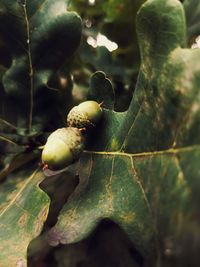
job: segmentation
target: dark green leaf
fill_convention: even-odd
[[[30,1],[23,0],[15,1],[9,1],[5,0],[0,2],[0,38],[4,40],[12,58],[11,65],[3,77],[3,83],[6,94],[17,103],[18,121],[19,126],[28,129],[28,133],[34,133],[44,128],[44,124],[51,119],[51,116],[55,114],[56,107],[58,105],[62,92],[58,90],[51,90],[48,85],[50,79],[66,62],[69,63],[73,55],[79,44],[81,35],[81,22],[80,18],[76,13],[67,11],[67,0],[54,1],[50,0]],[[61,100],[66,102],[66,99]]]
[[[146,258],[153,250],[156,254],[155,261],[165,254],[167,247],[166,240],[171,236],[177,241],[184,229],[195,221],[198,225],[199,219],[198,207],[200,190],[199,183],[200,129],[200,96],[199,92],[200,76],[200,50],[185,49],[186,43],[186,28],[184,12],[181,2],[174,0],[149,0],[142,6],[137,16],[137,29],[142,61],[135,92],[128,111],[123,113],[105,110],[102,121],[92,137],[87,149],[81,159],[79,172],[80,180],[79,186],[61,212],[56,225],[49,233],[49,238],[52,245],[76,242],[86,237],[97,225],[104,218],[109,218],[120,225],[127,233],[136,247]]]
[[[200,33],[200,4],[198,0],[185,0],[183,3],[186,15],[187,23],[187,29],[189,41],[192,37],[199,35]]]
[[[104,108],[113,109],[114,107],[114,91],[112,86],[109,80],[106,78],[104,73],[99,71],[100,72],[96,72],[91,78],[90,87],[88,94],[88,100],[95,100],[99,103],[102,103]]]
[[[10,174],[7,178],[7,181],[1,184],[0,193],[0,250],[1,250],[0,257],[0,266],[3,267],[26,266],[26,258],[27,248],[31,240],[40,234],[43,224],[47,217],[49,206],[49,197],[39,188],[39,184],[44,178],[43,173],[37,170],[33,171],[20,171],[14,174]]]

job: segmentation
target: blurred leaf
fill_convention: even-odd
[[[183,3],[183,5],[185,10],[187,22],[187,27],[188,37],[189,41],[191,38],[196,36],[200,34],[200,2],[197,0],[185,0]]]
[[[81,19],[76,13],[67,11],[67,0],[51,1],[40,0],[32,2],[24,0],[14,1],[9,1],[3,0],[0,4],[0,37],[6,45],[12,58],[12,64],[3,76],[3,83],[6,94],[16,103],[18,118],[18,127],[25,128],[24,133],[34,133],[45,128],[45,123],[50,121],[55,115],[59,101],[67,101],[63,92],[49,87],[48,83],[50,79],[66,62],[69,63],[80,42],[81,32]]]
[[[149,0],[142,6],[137,16],[137,28],[142,62],[133,99],[127,112],[119,113],[112,111],[104,110],[103,118],[90,140],[86,151],[81,159],[79,171],[80,183],[68,202],[63,208],[59,216],[57,224],[49,233],[49,240],[52,245],[74,243],[88,236],[91,232],[103,218],[110,218],[124,229],[142,255],[147,258],[151,254],[153,258],[153,266],[159,265],[162,258],[168,257],[168,237],[176,240],[182,235],[187,235],[184,229],[194,221],[199,225],[200,219],[199,207],[200,195],[199,179],[200,135],[200,95],[199,91],[200,77],[200,50],[185,49],[186,43],[186,28],[184,12],[181,2],[175,0]],[[173,257],[178,257],[181,247],[177,247],[170,252]],[[100,78],[96,86],[101,84]],[[174,242],[175,247],[178,242]]]
[[[21,153],[19,152],[20,148],[18,148],[18,152],[6,153],[5,154],[3,158],[3,167],[0,171],[0,181],[4,180],[7,176],[9,174],[21,167],[24,166],[29,163],[38,156],[37,153]]]
[[[40,234],[43,224],[47,217],[49,206],[49,197],[39,188],[39,184],[44,178],[43,173],[37,170],[27,170],[25,171],[20,171],[9,175],[6,181],[1,185],[0,190],[0,247],[1,251],[0,256],[0,266],[3,267],[26,266],[26,254],[27,248],[31,240]]]
[[[109,1],[105,1],[103,5],[103,8],[107,16],[107,20],[113,21],[114,20],[118,21],[118,23],[123,23],[127,21],[130,22],[136,15],[136,13],[138,9],[146,0],[137,0],[133,2],[134,1],[128,0],[107,0]]]
[[[79,58],[80,66],[84,66],[92,72],[99,71],[99,70],[105,72],[107,76],[111,78],[113,83],[116,94],[116,105],[117,110],[126,110],[130,102],[139,69],[140,60],[139,51],[135,27],[136,14],[140,6],[145,0],[132,1],[128,0],[124,1],[120,0],[109,1],[105,0],[96,0],[93,5],[81,0],[71,1],[70,8],[79,12],[79,13],[83,19],[83,36],[80,49],[79,50],[80,60]],[[106,48],[106,44],[101,46],[94,47],[88,43],[91,37],[94,43],[100,33],[102,36],[107,37],[110,41],[115,42],[118,47],[117,49],[111,52]],[[129,91],[128,93],[126,89],[121,87],[122,83],[124,86],[128,85]]]
[[[104,73],[99,71],[94,74],[93,75],[91,78],[89,94],[88,95],[88,99],[95,100],[99,103],[103,103],[102,104],[105,108],[112,109],[114,108],[114,102],[115,98],[114,91],[110,82],[109,79],[106,78]]]

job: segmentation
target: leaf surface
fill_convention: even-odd
[[[0,186],[0,251],[1,249],[0,258],[0,266],[3,267],[26,266],[27,248],[31,240],[40,234],[44,223],[47,217],[50,202],[48,196],[39,188],[39,184],[44,178],[43,173],[37,170],[31,171],[19,171],[9,175],[6,181]]]
[[[126,112],[118,113],[111,110],[104,110],[103,119],[91,138],[86,151],[81,159],[79,172],[80,182],[76,190],[61,212],[56,225],[49,233],[49,240],[52,245],[71,243],[79,241],[89,235],[102,219],[107,218],[111,219],[124,229],[140,252],[147,257],[153,250],[159,259],[167,248],[165,242],[170,235],[176,239],[181,234],[183,228],[192,221],[199,222],[198,202],[200,189],[199,182],[200,126],[200,95],[199,91],[200,77],[200,50],[185,49],[186,43],[186,29],[185,16],[182,4],[176,0],[149,0],[140,9],[137,16],[137,30],[142,61],[136,87],[130,107]]]

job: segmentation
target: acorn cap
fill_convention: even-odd
[[[72,108],[67,117],[67,123],[70,127],[71,126],[79,128],[87,128],[94,127],[99,120],[100,120],[102,113],[102,109],[99,104],[95,101],[86,101],[76,106],[73,108]]]

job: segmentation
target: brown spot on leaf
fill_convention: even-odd
[[[25,225],[28,219],[28,213],[23,213],[25,214],[21,214],[23,215],[19,218],[18,223],[19,226],[22,227]]]
[[[36,235],[40,233],[43,226],[43,224],[46,219],[48,214],[48,210],[49,206],[44,206],[39,213],[36,221],[34,225],[34,232]]]
[[[179,181],[182,182],[184,181],[184,176],[183,172],[179,172],[178,177]]]
[[[135,219],[135,214],[133,212],[127,213],[129,212],[122,214],[121,217],[124,222],[128,224],[133,223]]]
[[[116,9],[118,9],[116,10],[120,13],[123,12],[125,6],[123,5],[125,4],[119,4]]]
[[[46,220],[48,213],[49,204],[48,206],[44,206],[39,213],[38,216],[39,219],[44,221],[45,220]]]
[[[43,221],[41,221],[38,219],[37,219],[34,224],[34,234],[37,235],[41,232],[43,225]]]

